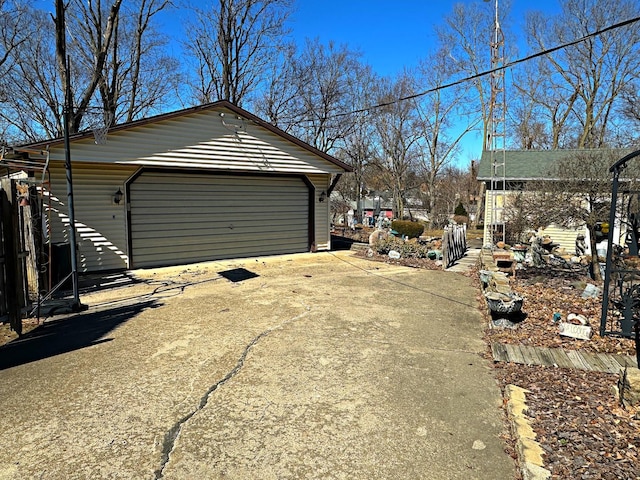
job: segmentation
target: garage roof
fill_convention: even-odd
[[[200,112],[224,109],[228,110],[256,125],[262,127],[276,135],[333,164],[346,172],[353,171],[352,167],[330,155],[287,133],[275,126],[226,100],[224,100],[162,114],[114,126],[109,129],[108,134],[112,134],[170,119],[186,116]],[[64,144],[64,138],[60,137],[17,147],[15,148],[44,149],[50,147],[59,147]],[[93,132],[90,130],[70,135],[70,141],[93,139]]]

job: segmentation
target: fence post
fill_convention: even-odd
[[[443,268],[444,269],[448,268],[450,251],[449,241],[448,234],[448,226],[444,227],[442,242],[442,246]]]

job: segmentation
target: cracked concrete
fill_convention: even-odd
[[[305,312],[271,329],[265,330],[257,336],[246,346],[234,368],[229,372],[223,378],[208,389],[201,399],[199,404],[195,410],[184,417],[172,427],[169,430],[165,435],[165,439],[163,443],[162,459],[160,467],[155,473],[156,480],[163,478],[165,466],[169,461],[177,439],[184,424],[207,405],[210,396],[214,392],[222,385],[223,385],[235,376],[243,366],[246,358],[249,352],[261,339],[275,330],[291,322],[303,317],[307,313]]]
[[[479,479],[516,478],[514,463],[503,451],[501,397],[486,360],[482,360],[481,319],[469,279],[454,273],[423,271],[363,261],[346,255],[324,253],[202,264],[188,268],[134,272],[145,281],[123,289],[90,294],[81,299],[92,308],[75,319],[91,326],[99,320],[107,323],[81,346],[77,345],[0,371],[0,444],[0,479],[62,478],[185,479],[198,478],[273,479],[326,478],[373,479]],[[240,266],[260,276],[238,283],[217,279],[216,272]],[[41,337],[57,341],[54,321],[42,330]],[[142,308],[127,310],[138,298],[147,301]],[[116,304],[120,306],[116,321],[108,315]],[[35,341],[27,339],[20,347],[26,349]],[[16,352],[0,348],[0,357]]]
[[[163,443],[162,458],[160,467],[156,472],[156,479],[161,479],[164,474],[164,469],[170,458],[176,442],[181,430],[182,426],[187,422],[199,411],[205,407],[211,394],[217,390],[222,385],[234,377],[242,367],[249,351],[261,338],[268,334],[272,330],[266,330],[253,339],[245,348],[233,369],[229,372],[223,378],[208,389],[201,399],[196,409],[181,419],[169,429],[165,435],[165,439]]]

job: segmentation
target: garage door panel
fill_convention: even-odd
[[[198,251],[191,252],[182,250],[172,255],[173,260],[172,264],[175,265],[202,262],[210,259],[203,259],[202,254]],[[253,252],[253,247],[247,247],[246,249],[240,248],[231,248],[227,250],[221,250],[219,258],[213,258],[209,260],[257,256]],[[140,265],[137,267],[143,267],[160,266],[154,262],[156,262],[155,256],[143,256],[139,261]],[[260,252],[259,256],[268,255],[277,255],[283,253],[280,248],[276,247],[268,248]],[[300,252],[292,252],[295,253],[302,253]]]
[[[253,198],[252,194],[248,193],[244,197],[252,196],[252,199],[257,202],[257,206],[252,206],[244,204],[239,205],[232,200],[227,199],[221,200],[200,198],[193,200],[191,205],[176,205],[176,201],[170,202],[164,202],[160,201],[155,204],[147,201],[140,202],[137,206],[139,213],[179,215],[197,215],[203,213],[205,208],[215,208],[217,213],[224,213],[224,209],[230,209],[235,214],[236,211],[241,212],[258,214],[262,211],[273,211],[273,209],[283,209],[285,212],[290,211],[295,212],[302,208],[306,207],[306,204],[301,206],[296,205],[296,209],[292,209],[292,203],[299,201],[300,195],[285,198],[259,197]],[[143,212],[145,208],[149,211]],[[216,207],[211,207],[214,203]]]
[[[306,226],[307,216],[296,214],[285,217],[266,216],[256,217],[219,218],[200,216],[196,220],[188,215],[173,217],[155,215],[146,217],[141,221],[132,226],[131,232],[135,236],[140,233],[149,232],[165,232],[176,231],[184,235],[184,230],[192,230],[189,236],[199,236],[218,233],[231,234],[242,232],[265,232],[265,222],[270,230],[291,231],[299,231]]]
[[[190,228],[214,228],[218,225],[228,230],[231,224],[234,228],[241,228],[246,225],[250,228],[254,229],[255,219],[241,216],[231,219],[227,218],[223,219],[203,216],[197,220],[193,219],[185,215],[178,217],[173,217],[172,223],[177,229]],[[297,227],[304,225],[308,216],[293,215],[289,215],[286,220],[276,214],[274,215],[265,215],[260,218],[260,222],[266,222],[275,227],[287,228],[293,224]],[[149,215],[134,225],[131,232],[148,231],[157,227],[154,231],[166,231],[166,227],[158,227],[159,222],[166,219],[161,216],[155,216]]]
[[[185,176],[177,176],[172,179],[158,182],[153,184],[140,185],[138,191],[146,193],[156,192],[157,193],[185,193],[202,192],[206,193],[207,189],[211,192],[232,193],[239,191],[252,191],[258,188],[263,191],[278,191],[284,188],[292,188],[296,187],[300,190],[306,190],[306,185],[292,186],[289,180],[272,182],[259,180],[255,182],[251,180],[240,180],[230,184],[224,180],[210,182],[206,181],[194,182],[185,181]],[[247,179],[254,179],[257,177],[247,177]]]
[[[284,253],[279,245],[274,243],[267,245],[256,254],[255,249],[255,239],[246,239],[246,241],[239,241],[231,243],[225,242],[217,242],[209,243],[201,242],[188,245],[158,242],[164,244],[152,246],[147,246],[144,251],[140,253],[139,261],[147,260],[151,261],[159,255],[171,255],[171,258],[179,258],[180,256],[187,255],[199,258],[199,261],[203,261],[228,258],[236,258],[240,256],[252,256],[265,255],[265,252],[282,254]],[[295,253],[303,253],[301,252],[292,252]]]
[[[251,230],[247,229],[243,231],[235,231],[231,232],[228,230],[206,231],[199,235],[192,235],[185,237],[177,230],[141,232],[134,238],[145,241],[146,247],[164,244],[169,245],[175,245],[177,240],[179,240],[179,245],[218,244],[232,243],[237,243],[245,241],[258,241],[279,240],[286,241],[291,238],[296,238],[306,241],[307,235],[299,230],[286,229],[258,234]]]
[[[137,267],[167,265],[235,257],[304,252],[309,249],[309,188],[299,177],[292,177],[174,174],[154,172],[144,172],[130,185],[129,196],[131,212],[130,226],[132,266]]]
[[[237,233],[231,234],[227,232],[215,233],[210,233],[206,235],[184,237],[179,236],[177,231],[170,231],[165,233],[161,232],[156,232],[150,235],[146,234],[141,234],[136,237],[137,241],[141,241],[145,243],[145,248],[158,245],[165,245],[169,246],[174,245],[182,246],[195,245],[221,245],[229,243],[238,243],[248,240],[255,242],[266,242],[276,240],[286,242],[292,239],[297,239],[300,241],[306,241],[307,237],[298,231],[285,231],[269,233],[264,233],[258,236],[253,232]]]
[[[254,255],[256,239],[256,237],[245,237],[236,239],[232,242],[226,241],[222,238],[218,241],[211,239],[204,239],[187,241],[179,243],[157,238],[145,243],[145,249],[140,254],[148,257],[160,254],[179,254],[188,252],[193,255],[197,255],[204,256],[208,258],[212,255],[217,255],[223,253],[232,252],[238,250],[249,254]],[[273,249],[278,253],[282,253],[280,244],[272,242],[265,244],[266,248]],[[290,237],[276,237],[267,240],[289,240]],[[298,240],[303,241],[307,239],[299,237]]]
[[[187,193],[182,192],[173,194],[173,198],[157,198],[154,202],[150,199],[154,197],[149,195],[148,199],[143,198],[139,200],[142,206],[151,206],[158,204],[164,207],[171,207],[176,205],[176,198],[183,197],[186,199],[186,203],[181,200],[182,207],[192,210],[202,203],[211,201],[220,202],[225,202],[232,205],[231,201],[241,195],[251,195],[258,200],[266,200],[283,203],[292,199],[298,199],[300,195],[305,193],[304,191],[294,192],[281,192],[275,191],[273,192],[237,191],[225,194],[220,192],[208,194],[210,195]],[[159,197],[160,192],[155,192],[155,196]],[[167,195],[165,191],[162,195]]]
[[[162,185],[151,185],[144,188],[139,188],[138,191],[144,194],[155,193],[160,194],[164,194],[164,198],[170,200],[179,196],[184,198],[195,195],[204,197],[219,196],[223,196],[238,192],[248,192],[252,193],[261,192],[275,194],[299,193],[307,190],[306,185],[299,186],[297,185],[290,186],[284,185],[279,186],[271,185],[262,185],[258,184],[252,185],[222,185],[219,183],[190,185],[177,183]]]

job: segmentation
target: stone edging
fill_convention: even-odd
[[[527,409],[526,402],[526,394],[528,390],[522,388],[514,385],[507,385],[505,389],[505,396],[507,400],[507,414],[510,421],[514,436],[516,440],[516,450],[522,473],[523,480],[548,480],[551,476],[551,472],[544,468],[543,457],[544,452],[539,444],[535,441],[536,436],[525,413]]]

